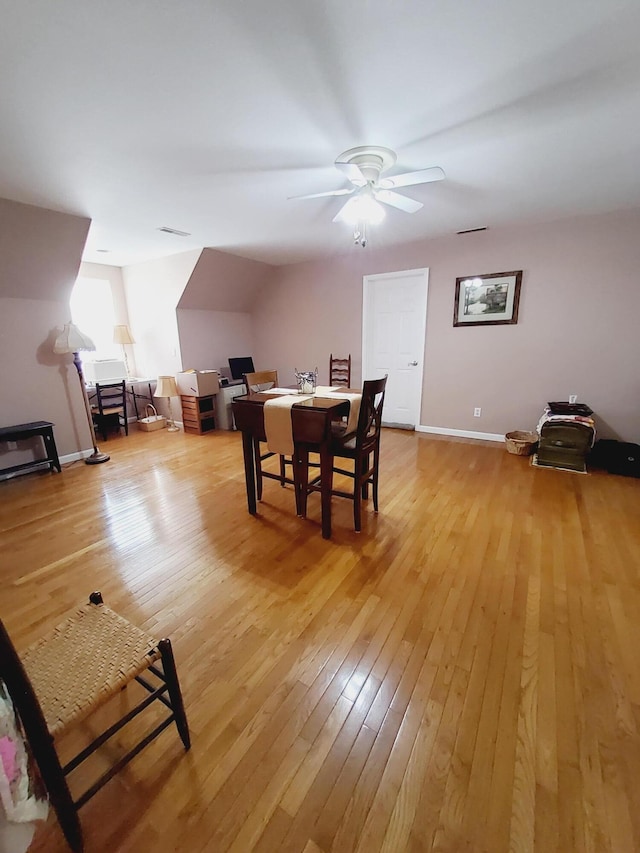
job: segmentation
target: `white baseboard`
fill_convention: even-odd
[[[418,432],[456,437],[462,437],[488,441],[501,442],[505,442],[505,436],[501,434],[496,434],[466,430],[462,430],[446,428],[416,425],[415,430]]]

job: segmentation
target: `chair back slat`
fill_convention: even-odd
[[[362,399],[356,435],[356,448],[362,448],[366,446],[375,444],[379,440],[382,423],[382,416],[387,378],[386,374],[383,378],[372,380],[368,380],[363,383]]]
[[[120,409],[125,410],[126,402],[126,385],[125,380],[109,383],[96,383],[96,405],[100,416],[104,416],[105,409]]]
[[[330,386],[340,385],[350,387],[351,377],[351,355],[345,358],[334,357],[332,353],[330,356],[329,379]]]

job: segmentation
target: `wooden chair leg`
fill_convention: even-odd
[[[361,503],[363,486],[361,482],[362,470],[362,459],[354,459],[354,493],[353,497],[354,503],[354,527],[356,532],[361,532]]]
[[[379,468],[379,449],[377,446],[374,451],[374,456],[372,481],[373,503],[374,511],[378,512],[378,490]]]
[[[279,456],[280,470],[280,484],[284,489],[285,483],[285,478],[286,474],[285,467],[285,457],[282,455]]]
[[[361,496],[363,500],[368,499],[368,486],[369,482],[368,479],[365,479],[361,487]],[[369,469],[369,462],[370,456],[368,453],[363,460],[363,471]]]
[[[73,801],[56,752],[51,738],[51,749],[46,751],[46,756],[42,755],[38,764],[43,781],[49,795],[49,799],[68,845],[76,853],[82,853],[84,846],[82,831],[77,809]]]
[[[171,643],[169,639],[161,639],[158,645],[162,659],[163,670],[165,677],[178,731],[186,750],[190,749],[190,735],[180,687],[177,674]]]
[[[260,445],[258,440],[254,438],[254,452],[255,466],[256,486],[257,500],[260,501],[262,497],[263,483],[261,464],[261,458]]]
[[[104,442],[107,442],[108,431],[106,427],[106,419],[102,418],[98,418],[98,428]]]

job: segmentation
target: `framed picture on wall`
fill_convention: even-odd
[[[521,271],[504,272],[474,276],[458,277],[456,281],[453,326],[469,326],[511,324],[517,323],[522,273]]]

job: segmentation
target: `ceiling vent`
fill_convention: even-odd
[[[480,232],[488,230],[487,227],[477,227],[479,228],[475,228],[464,230],[458,231],[457,234],[460,235],[472,233]]]
[[[156,229],[162,232],[182,237],[191,236],[190,232],[185,232],[175,229],[168,227],[164,226]]]

